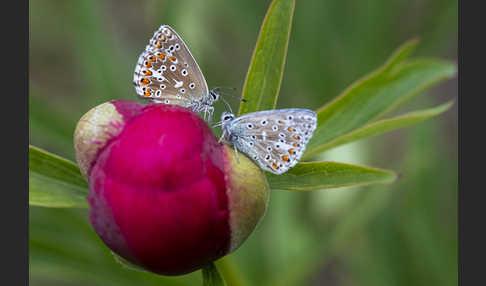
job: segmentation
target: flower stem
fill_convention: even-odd
[[[215,264],[218,269],[226,282],[227,286],[246,286],[250,284],[244,278],[241,274],[241,273],[236,267],[230,256],[226,256],[216,261]]]

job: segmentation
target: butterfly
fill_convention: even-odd
[[[272,110],[248,113],[238,117],[231,113],[227,112],[223,112],[221,116],[221,122],[214,126],[221,126],[223,133],[219,141],[223,139],[230,144],[240,151],[245,154],[260,166],[260,168],[275,174],[282,174],[294,166],[300,159],[305,150],[306,145],[312,136],[317,126],[317,116],[313,111],[306,109],[286,109]]]
[[[214,111],[213,103],[219,99],[220,95],[219,87],[209,90],[205,79],[198,65],[181,37],[169,25],[162,25],[154,34],[149,43],[139,57],[135,68],[133,82],[138,96],[142,98],[148,99],[155,103],[161,103],[178,105],[192,109],[195,112],[204,112],[204,116],[210,119]]]

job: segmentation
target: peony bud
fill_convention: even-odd
[[[125,259],[150,271],[165,275],[179,275],[194,271],[238,248],[251,233],[266,211],[269,197],[269,186],[261,170],[242,153],[238,154],[238,163],[233,149],[224,144],[220,144],[205,121],[197,114],[180,106],[160,104],[144,104],[118,100],[102,104],[90,110],[79,121],[74,134],[74,143],[78,165],[90,184],[90,221],[95,231],[111,250]]]

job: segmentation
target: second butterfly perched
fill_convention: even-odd
[[[138,95],[143,98],[147,98],[156,103],[161,103],[178,105],[192,109],[195,112],[204,112],[205,117],[211,118],[214,108],[212,104],[219,99],[219,89],[209,90],[205,79],[198,65],[181,37],[170,27],[166,25],[162,25],[154,34],[146,48],[139,57],[134,74],[134,84]]]
[[[317,116],[313,111],[305,109],[281,109],[279,110],[272,110],[249,113],[236,118],[234,114],[224,112],[221,117],[221,122],[217,125],[221,125],[223,132],[221,139],[223,139],[245,154],[259,165],[264,170],[277,174],[282,174],[294,166],[300,159],[305,150],[306,145],[312,136],[317,124]]]

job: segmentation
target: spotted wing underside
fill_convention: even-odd
[[[264,111],[246,114],[234,120],[232,127],[238,137],[237,142],[237,148],[248,155],[252,159],[259,164],[261,168],[276,174],[282,174],[295,165],[300,159],[305,150],[306,144],[310,139],[316,127],[317,122],[317,118],[314,112],[306,109],[279,109],[281,110]]]
[[[134,83],[137,94],[143,98],[148,98],[156,102],[175,104],[187,107],[197,101],[201,101],[208,93],[208,88],[204,77],[199,67],[190,52],[187,46],[178,34],[169,26],[163,24],[154,34],[144,51],[139,57],[134,74]]]

